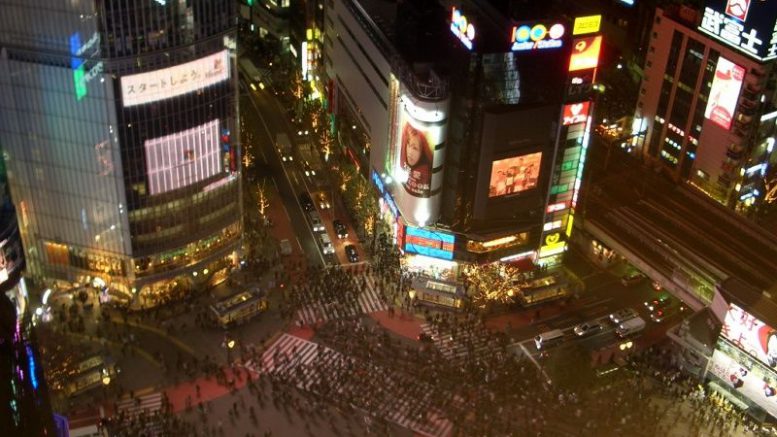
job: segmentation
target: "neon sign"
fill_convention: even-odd
[[[78,102],[85,97],[87,93],[86,84],[103,72],[103,63],[99,62],[88,71],[86,71],[84,55],[87,54],[88,57],[93,57],[99,49],[100,34],[95,32],[92,36],[85,44],[81,44],[81,40],[80,33],[76,32],[70,36],[69,40],[71,59],[71,67],[73,70],[73,76],[74,88]],[[94,49],[92,53],[86,54],[90,49]]]
[[[552,25],[549,29],[544,24],[535,24],[534,26],[524,25],[513,27],[511,39],[511,51],[525,51],[546,49],[559,48],[564,44],[561,39],[565,33],[565,27],[561,24],[557,23]]]
[[[745,0],[706,0],[701,23],[698,29],[740,51],[762,61],[777,58],[777,10],[772,2]]]
[[[590,69],[594,68],[598,66],[599,55],[601,48],[602,38],[600,35],[595,37],[591,37],[581,38],[575,41],[570,60],[569,70],[570,72],[574,71]]]
[[[580,102],[581,103],[568,104],[564,106],[562,123],[565,127],[573,124],[582,123],[587,121],[590,107],[590,101]]]
[[[475,36],[475,28],[473,24],[469,22],[466,16],[462,15],[460,10],[453,6],[451,16],[451,24],[450,28],[452,33],[470,50],[472,50]]]
[[[576,17],[574,21],[573,30],[572,35],[580,35],[584,34],[595,33],[600,30],[601,21],[602,15],[594,15],[590,16]]]
[[[411,253],[449,260],[453,259],[453,254],[455,239],[454,235],[411,226],[407,226],[405,232],[405,251]]]

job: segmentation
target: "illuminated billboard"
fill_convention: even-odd
[[[721,331],[721,335],[748,354],[752,356],[771,368],[777,367],[777,330],[776,330],[734,304],[731,304],[724,321],[724,325]]]
[[[741,0],[706,0],[701,23],[699,30],[732,47],[756,59],[764,61],[777,58],[777,8],[771,1]]]
[[[221,82],[229,78],[229,58],[227,49],[218,53],[186,63],[154,71],[121,77],[122,100],[124,107],[139,105],[180,96]]]
[[[559,48],[564,44],[562,39],[566,30],[563,24],[557,23],[548,27],[543,24],[525,24],[513,27],[511,37],[511,51],[526,51]]]
[[[404,94],[400,100],[401,114],[397,138],[394,179],[400,182],[408,194],[415,197],[429,197],[432,183],[432,171],[436,162],[443,161],[435,158],[435,151],[444,140],[443,128],[446,111],[440,110],[431,111],[416,104],[415,100]]]
[[[217,174],[222,170],[219,142],[219,120],[214,120],[202,125],[173,134],[145,141],[145,148],[149,193],[153,195],[184,187]]]
[[[528,154],[499,160],[493,162],[492,167],[489,185],[489,197],[496,197],[515,194],[534,188],[537,186],[542,154],[542,152]]]
[[[590,101],[581,102],[572,104],[566,104],[563,109],[562,125],[566,126],[579,123],[583,123],[587,121],[590,110]]]
[[[569,72],[574,71],[591,69],[597,67],[601,48],[602,38],[601,36],[591,37],[581,38],[574,41],[572,52],[570,59]]]
[[[450,31],[464,44],[467,49],[472,50],[475,36],[475,27],[461,11],[455,7],[452,6]]]
[[[405,239],[404,250],[408,253],[414,253],[431,257],[449,260],[453,259],[453,253],[455,241],[455,236],[444,232],[410,226],[407,226],[405,230]]]
[[[714,351],[708,367],[710,373],[722,381],[722,386],[741,395],[754,402],[772,416],[777,417],[777,381],[777,373],[772,369],[768,368],[724,342],[718,342],[718,348]]]
[[[705,111],[705,117],[720,126],[727,130],[730,128],[742,84],[744,79],[745,69],[720,56],[718,60],[716,70]]]
[[[602,15],[594,15],[588,16],[576,17],[574,21],[573,30],[572,35],[579,35],[593,33],[599,32],[601,23]]]

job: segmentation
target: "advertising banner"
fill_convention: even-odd
[[[565,126],[579,123],[583,123],[587,121],[590,110],[590,101],[564,105],[562,123]]]
[[[542,151],[529,154],[497,160],[492,163],[492,167],[489,185],[489,198],[515,194],[537,187],[539,173],[541,168]]]
[[[574,71],[591,69],[598,66],[599,55],[601,50],[602,38],[601,36],[597,36],[593,37],[589,37],[576,39],[574,43],[568,71]]]
[[[184,187],[212,176],[222,171],[222,163],[219,139],[219,120],[217,119],[205,124],[173,134],[144,141],[145,148],[149,193],[153,195]]]
[[[121,77],[122,100],[124,107],[139,105],[175,97],[199,90],[223,81],[229,79],[229,58],[227,49],[218,53],[193,61],[167,68],[154,71]]]
[[[773,417],[777,417],[777,374],[733,348],[721,341],[712,356],[709,367],[709,371],[722,381],[721,385],[730,391],[735,391],[758,405]]]
[[[777,9],[773,1],[753,0],[706,0],[702,18],[699,30],[732,47],[758,60],[768,60],[777,58]]]
[[[727,130],[730,128],[744,77],[745,71],[743,67],[737,65],[721,56],[719,57],[704,117]]]
[[[752,356],[771,368],[777,367],[777,330],[767,325],[763,322],[734,304],[731,304],[728,312],[725,317],[724,324],[721,331],[721,335],[748,354]]]
[[[411,226],[407,226],[405,230],[405,252],[411,253],[449,260],[453,260],[453,255],[455,240],[455,236],[443,232],[415,227]]]

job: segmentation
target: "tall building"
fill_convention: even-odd
[[[54,419],[50,404],[48,390],[36,342],[36,338],[32,323],[32,311],[28,304],[28,295],[26,283],[22,275],[25,265],[24,254],[14,209],[5,181],[5,170],[0,162],[0,412],[0,427],[5,434],[17,436],[56,436]]]
[[[405,254],[405,264],[437,272],[448,271],[457,274],[461,265],[506,261],[556,263],[565,250],[584,161],[592,107],[590,92],[601,46],[598,15],[579,25],[548,5],[520,8],[516,18],[481,1],[440,2],[432,0],[393,3],[376,0],[347,0],[325,3],[324,64],[329,82],[330,109],[348,128],[338,132],[352,158],[375,185],[382,209],[382,219],[391,225],[395,242]]]
[[[0,0],[0,139],[27,257],[29,274],[65,285],[89,281],[141,305],[150,305],[175,292],[188,290],[222,278],[238,260],[241,239],[240,154],[237,141],[236,2],[199,0],[180,2],[156,0],[104,1],[37,0],[28,2]]]
[[[754,1],[737,2],[722,0],[707,0],[701,12],[687,8],[658,9],[654,20],[645,67],[645,74],[635,116],[641,123],[643,135],[636,143],[639,152],[648,161],[677,181],[687,181],[723,204],[741,209],[766,201],[769,193],[777,184],[775,169],[777,154],[774,150],[777,95],[774,91],[777,72],[774,67],[777,56],[777,8],[768,2]]]

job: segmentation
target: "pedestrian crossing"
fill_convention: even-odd
[[[477,335],[475,331],[461,329],[456,331],[450,330],[439,330],[429,323],[423,323],[421,326],[422,332],[427,335],[432,339],[434,344],[443,356],[450,360],[460,360],[469,356],[487,354],[496,346],[492,337],[483,332],[484,335]]]
[[[328,302],[315,301],[304,305],[297,312],[297,317],[302,325],[311,325],[322,322],[355,316],[361,314],[367,314],[387,310],[388,306],[380,292],[375,286],[374,281],[361,279],[368,277],[365,275],[350,277],[356,286],[362,288],[355,302],[342,302],[338,301]]]
[[[151,437],[162,436],[166,435],[161,418],[164,400],[162,393],[152,393],[152,394],[141,396],[134,399],[132,398],[123,399],[117,402],[116,407],[116,414],[125,420],[130,420],[143,419],[143,429],[144,435]]]
[[[447,396],[438,396],[431,386],[405,373],[393,371],[345,355],[330,348],[284,333],[263,353],[259,363],[248,362],[244,365],[254,372],[278,375],[292,379],[299,389],[316,393],[324,397],[335,397],[349,401],[353,407],[376,415],[427,437],[449,437],[452,433],[453,425],[434,404]]]

